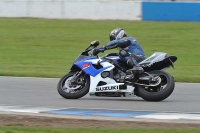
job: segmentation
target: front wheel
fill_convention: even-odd
[[[148,73],[155,77],[158,76],[160,77],[161,81],[157,86],[145,86],[147,87],[143,86],[139,86],[138,84],[138,96],[142,97],[144,100],[149,101],[161,101],[165,99],[170,96],[174,89],[175,85],[174,80],[172,76],[166,72],[157,70],[158,71],[153,71]]]
[[[57,86],[58,93],[64,98],[69,99],[77,99],[82,97],[86,95],[89,91],[90,83],[90,79],[88,75],[82,74],[80,75],[76,81],[76,83],[72,83],[71,81],[73,78],[77,73],[75,72],[71,72],[69,73],[62,78],[60,80]]]

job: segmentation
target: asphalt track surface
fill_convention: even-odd
[[[2,76],[0,79],[0,105],[18,106],[26,106],[43,107],[66,108],[76,107],[77,108],[90,108],[113,109],[122,109],[134,111],[146,111],[167,112],[171,112],[194,113],[200,113],[200,84],[196,83],[192,84],[193,83],[177,83],[174,91],[170,97],[163,101],[159,102],[148,102],[138,97],[120,98],[91,97],[88,95],[80,99],[72,100],[62,98],[57,92],[56,87],[59,79],[55,78],[30,78],[20,77],[22,78],[14,77],[6,77]]]

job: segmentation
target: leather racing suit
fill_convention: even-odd
[[[140,44],[132,37],[125,37],[119,40],[114,40],[109,42],[105,45],[103,47],[99,48],[99,52],[104,52],[104,50],[112,49],[117,48],[119,48],[119,55],[122,60],[127,63],[127,65],[131,68],[133,68],[135,66],[139,66],[138,63],[146,58],[143,50]]]

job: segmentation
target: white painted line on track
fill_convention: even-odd
[[[6,111],[13,112],[17,112],[32,113],[39,113],[45,111],[52,110],[56,110],[52,108],[38,107],[32,107],[18,106],[0,106],[0,111]]]
[[[120,115],[127,115],[131,113],[132,114],[131,116],[129,115],[129,118],[137,118],[150,119],[175,120],[179,119],[192,120],[200,120],[200,114],[196,114],[180,113],[165,113],[149,112],[145,114],[143,113],[148,111],[135,111],[135,110],[130,112],[130,110],[119,110],[99,109],[86,109],[86,113],[91,112],[95,113],[96,110],[97,112],[100,110],[105,113],[102,115],[110,117],[114,114],[116,113]],[[77,109],[77,112],[82,113],[84,109],[77,108],[72,108],[73,107],[67,108],[63,108],[45,107],[40,107],[24,106],[14,106],[4,105],[0,105],[0,111],[11,112],[28,113],[41,113],[48,114],[48,112],[62,112],[63,110],[67,112],[68,112],[71,110],[76,112],[76,109]],[[107,111],[109,111],[107,115],[106,112]],[[63,114],[61,113],[60,113],[58,114]],[[69,114],[68,114],[66,115],[71,115]],[[115,111],[120,111],[118,112]],[[106,110],[104,111],[102,110]],[[113,110],[113,114],[112,113]],[[64,113],[63,115],[65,115]]]
[[[183,119],[196,120],[200,120],[200,114],[190,114],[176,113],[152,113],[154,114],[144,115],[138,116],[134,116],[134,118],[143,118],[158,119],[168,119],[166,120],[175,119]]]

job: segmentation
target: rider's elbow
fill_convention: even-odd
[[[120,44],[120,48],[125,48],[131,45],[131,41],[129,40],[125,40]]]

